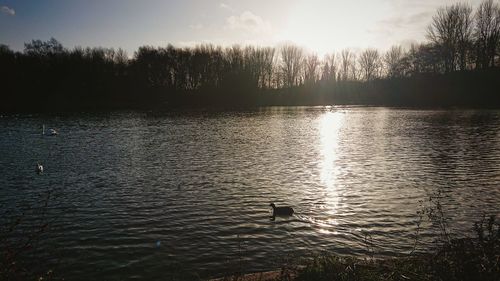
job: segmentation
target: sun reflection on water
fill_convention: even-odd
[[[325,200],[326,213],[329,215],[336,215],[339,202],[339,187],[337,182],[337,178],[340,172],[340,168],[336,163],[339,153],[339,143],[341,131],[344,124],[345,113],[338,111],[329,111],[320,117],[319,123],[320,143],[320,153],[322,157],[322,160],[319,165],[321,183],[325,188],[326,197]],[[335,219],[329,219],[328,224],[336,225]]]

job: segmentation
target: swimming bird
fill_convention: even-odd
[[[49,132],[47,133],[45,133],[45,125],[43,125],[42,130],[42,135],[53,136],[59,135],[58,134],[58,132],[54,129],[49,129]]]
[[[39,174],[43,173],[43,166],[39,163],[37,163],[36,172]]]
[[[292,207],[285,206],[283,207],[275,207],[277,206],[273,203],[271,203],[270,206],[272,207],[273,211],[273,217],[278,216],[289,216],[293,215],[294,211]]]

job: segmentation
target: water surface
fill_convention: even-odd
[[[416,110],[356,107],[300,107],[296,108],[269,108],[240,112],[177,112],[173,113],[129,112],[102,114],[83,113],[60,116],[29,115],[3,116],[0,120],[0,205],[3,210],[18,210],[39,204],[47,190],[52,191],[45,217],[50,223],[50,229],[39,245],[40,255],[68,280],[92,280],[159,279],[181,267],[205,277],[232,270],[242,264],[249,271],[274,269],[288,256],[327,251],[345,255],[364,256],[373,252],[380,257],[404,255],[412,251],[419,218],[418,211],[427,205],[429,196],[439,195],[452,232],[467,236],[473,223],[482,213],[497,214],[500,201],[500,111],[470,110]],[[439,231],[438,227],[424,220],[421,225],[417,250],[428,250]],[[289,218],[269,219],[269,202],[294,206],[296,216]],[[55,137],[41,137],[42,124],[59,129],[60,135]],[[42,176],[34,172],[36,161],[41,161],[46,169]]]

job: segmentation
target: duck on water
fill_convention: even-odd
[[[291,216],[295,213],[294,212],[293,208],[288,206],[278,207],[273,203],[271,203],[270,206],[273,210],[272,216],[273,220],[276,216]]]

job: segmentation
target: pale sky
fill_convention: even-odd
[[[16,50],[22,50],[24,42],[28,42],[32,39],[46,40],[53,37],[59,40],[65,47],[84,46],[123,47],[131,55],[141,45],[166,46],[169,42],[176,46],[191,46],[201,43],[212,43],[220,45],[247,44],[277,46],[286,42],[293,42],[311,51],[321,55],[347,48],[359,49],[372,48],[384,50],[393,45],[425,40],[425,30],[437,8],[459,2],[455,0],[352,0],[348,1],[332,0],[259,0],[247,1],[225,0],[174,0],[168,1],[150,0],[54,0],[38,1],[16,0],[0,0],[0,43],[5,44]],[[475,8],[482,0],[467,1]]]

